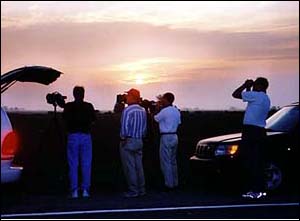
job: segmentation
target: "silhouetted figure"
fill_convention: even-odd
[[[255,81],[251,80],[246,80],[244,84],[235,90],[232,95],[235,98],[240,99],[248,103],[244,117],[242,133],[242,140],[240,148],[240,154],[247,180],[246,183],[249,191],[242,197],[258,199],[266,195],[265,191],[264,174],[264,160],[263,153],[264,143],[266,139],[266,132],[265,128],[266,124],[266,120],[270,107],[270,100],[266,92],[269,84],[266,78],[259,77]]]
[[[120,136],[121,140],[120,145],[120,154],[123,167],[128,186],[128,192],[125,193],[124,196],[130,198],[135,197],[142,196],[146,194],[145,189],[145,183],[143,165],[142,161],[143,153],[142,151],[143,147],[143,138],[146,134],[147,122],[147,117],[145,109],[139,105],[140,101],[140,92],[135,89],[131,89],[127,92],[126,99],[126,103],[129,105],[123,110],[121,118],[121,127]]]
[[[178,140],[177,131],[178,127],[181,122],[180,112],[177,108],[173,106],[173,103],[175,98],[172,93],[165,93],[162,97],[160,101],[162,108],[159,113],[154,116],[155,121],[159,122],[160,136],[161,136],[160,141],[160,163],[162,172],[164,176],[165,184],[166,188],[173,189],[178,186],[178,182],[177,159],[177,152]]]
[[[82,178],[81,187],[83,197],[89,197],[89,191],[91,180],[92,147],[91,130],[92,123],[96,120],[95,112],[94,108],[92,104],[84,101],[84,95],[85,91],[83,87],[76,86],[73,90],[73,95],[75,100],[66,104],[64,108],[63,117],[66,124],[68,134],[67,149],[67,154],[69,169],[69,176],[71,195],[72,198],[77,198],[79,189],[78,186],[78,172],[79,162],[80,162]]]

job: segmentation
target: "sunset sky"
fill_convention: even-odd
[[[20,107],[29,110],[52,110],[51,106],[46,103],[45,97],[48,92],[58,91],[68,96],[68,101],[72,100],[72,90],[74,85],[83,85],[86,89],[86,100],[93,103],[96,109],[109,110],[113,108],[116,94],[121,93],[133,87],[141,90],[142,97],[155,100],[156,95],[169,91],[173,92],[176,97],[175,103],[180,108],[219,109],[244,108],[245,104],[231,97],[231,92],[248,78],[267,77],[270,82],[269,94],[274,107],[299,101],[299,2],[271,2],[267,1],[253,2],[177,2],[66,2],[9,2],[1,1],[1,74],[16,68],[27,65],[39,65],[50,66],[65,73],[56,82],[49,86],[26,83],[18,83],[1,95],[1,106]]]

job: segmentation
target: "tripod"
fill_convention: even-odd
[[[53,117],[50,117],[48,124],[41,137],[39,148],[38,164],[38,168],[40,168],[39,174],[43,178],[44,182],[44,186],[48,186],[54,189],[61,188],[61,182],[67,180],[63,178],[67,175],[66,168],[67,169],[65,155],[66,157],[65,139],[60,127],[59,122],[57,111],[57,105],[53,104],[54,109],[53,113]]]
[[[53,114],[54,112],[53,118],[49,120],[48,126],[44,133],[44,136],[41,137],[44,138],[45,138],[45,136],[51,132],[52,126],[54,129],[53,131],[57,134],[55,135],[59,138],[59,142],[60,146],[64,146],[64,137],[61,130],[61,127],[60,127],[57,115],[57,105],[55,104],[53,105],[54,109]],[[42,138],[41,146],[43,145],[43,140]]]

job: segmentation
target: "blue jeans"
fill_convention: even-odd
[[[162,135],[160,141],[160,164],[161,168],[164,178],[165,182],[165,186],[170,187],[168,188],[173,188],[178,186],[178,182],[177,163],[177,154],[178,138],[176,134],[165,134],[167,135]]]
[[[120,145],[120,154],[123,167],[128,186],[129,192],[136,194],[141,194],[145,193],[145,181],[143,167],[142,159],[143,155],[142,153],[143,143],[143,139],[127,138],[126,141],[121,142]]]
[[[67,155],[69,168],[69,173],[70,189],[73,191],[78,189],[78,167],[80,162],[82,178],[81,188],[84,189],[89,190],[91,181],[91,174],[92,152],[92,142],[90,134],[82,133],[72,133],[68,135],[67,151]]]

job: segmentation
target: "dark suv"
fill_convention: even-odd
[[[267,119],[267,123],[266,127],[267,133],[267,140],[265,150],[266,163],[265,170],[266,185],[267,189],[272,190],[276,189],[281,186],[282,183],[287,181],[291,178],[296,178],[299,157],[298,153],[299,147],[299,102],[283,107],[280,110]],[[195,153],[190,159],[193,170],[200,174],[216,172],[219,174],[228,175],[236,175],[241,167],[239,159],[239,150],[241,139],[241,133],[237,133],[200,140],[197,145]]]

